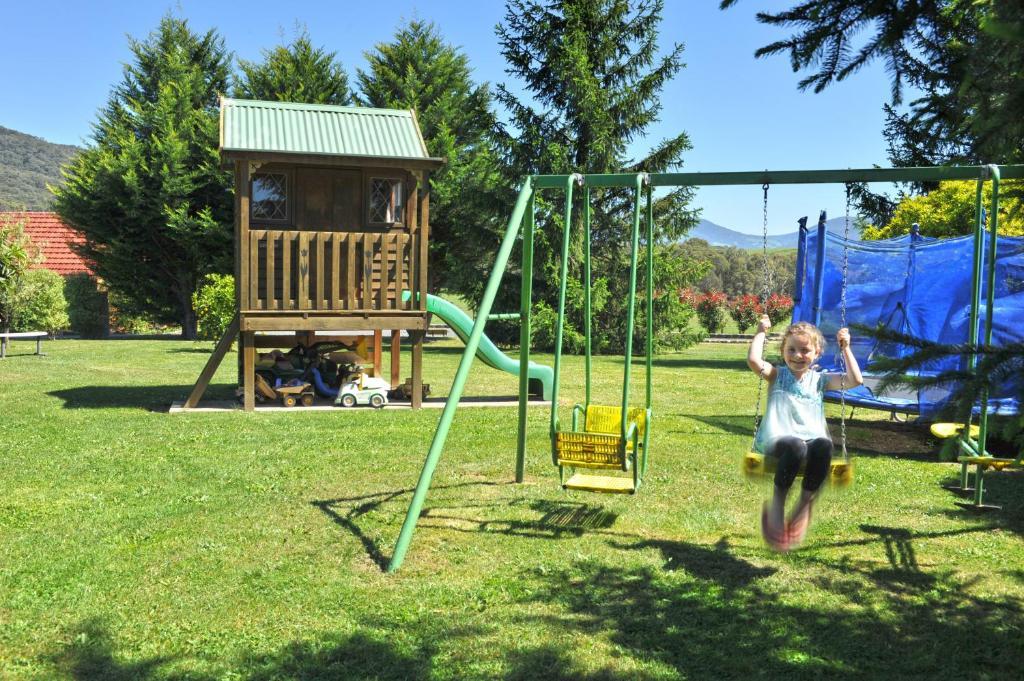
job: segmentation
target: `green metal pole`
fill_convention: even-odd
[[[646,235],[648,255],[647,264],[647,327],[646,398],[645,408],[650,409],[652,405],[652,379],[653,357],[653,305],[654,287],[653,280],[654,274],[653,263],[655,255],[654,248],[653,195],[653,188],[648,185],[647,200],[647,226]]]
[[[989,216],[989,240],[987,257],[986,298],[986,308],[983,343],[987,346],[991,345],[993,323],[996,274],[997,239],[998,217],[998,203],[1000,172],[998,166],[992,165],[990,169],[992,184],[992,201]],[[977,443],[978,450],[986,453],[987,431],[988,403],[989,393],[985,389],[980,396],[979,432]],[[975,489],[975,505],[981,506],[983,495],[983,469],[979,466],[976,476]]]
[[[975,179],[985,170],[985,166],[945,166],[941,167],[922,167],[775,171],[766,170],[744,172],[684,173],[658,173],[650,175],[650,184],[655,187],[668,186],[712,186],[756,184],[806,184],[829,183],[968,180]],[[583,178],[588,187],[632,187],[635,174],[615,174],[587,175]],[[567,175],[534,176],[535,188],[562,188]],[[1024,165],[1009,165],[1000,168],[1002,179],[1024,179]]]
[[[519,397],[517,448],[515,478],[517,483],[523,482],[525,470],[529,359],[530,355],[531,333],[533,238],[535,223],[535,194],[531,192],[525,218],[522,243],[521,294],[521,308],[520,315],[521,323],[520,346]]]
[[[485,326],[510,255],[520,229],[523,216],[533,192],[532,180],[527,178],[519,194],[502,241],[469,337],[447,400],[429,450],[418,482],[390,562],[386,572],[393,573],[401,567],[413,535],[434,472],[441,454]]]
[[[591,291],[592,281],[591,258],[591,202],[590,187],[587,186],[584,193],[584,303],[585,339],[585,408],[589,408],[591,401],[591,372],[592,368],[591,319]]]
[[[623,383],[620,428],[622,446],[625,447],[628,416],[629,394],[631,372],[632,346],[634,323],[639,240],[641,209],[641,192],[647,176],[643,174],[635,174],[634,179],[634,205],[631,236],[631,252],[630,281],[628,291],[627,320],[626,329],[625,366]]]
[[[652,409],[653,333],[653,302],[654,286],[653,282],[654,241],[653,196],[653,187],[648,186],[647,201],[647,240],[648,250],[647,273],[647,339],[646,380],[646,401],[645,408],[648,412],[645,416],[645,424],[642,459],[639,463],[641,477],[646,471],[648,456],[648,444],[651,425],[650,420],[650,413]]]
[[[572,210],[573,186],[579,179],[579,175],[567,175],[564,180],[565,200],[563,238],[561,256],[559,302],[555,343],[555,352],[553,372],[552,399],[550,426],[553,459],[557,462],[557,454],[554,449],[554,434],[558,428],[558,400],[560,381],[560,371],[568,268],[569,244]]]
[[[974,249],[972,275],[971,303],[969,315],[969,342],[972,346],[978,343],[978,318],[980,303],[983,260],[984,225],[983,208],[983,200],[984,174],[977,179],[975,206],[975,224],[973,245]],[[966,416],[964,426],[959,438],[965,441],[970,441],[970,429],[973,419],[973,413],[970,409]],[[961,463],[961,490],[969,490],[969,465],[966,461]],[[968,359],[968,370],[974,371],[977,361],[977,356],[973,353]]]

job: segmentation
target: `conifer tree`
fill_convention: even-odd
[[[658,41],[663,3],[659,0],[561,0],[557,2],[509,0],[503,24],[496,28],[509,73],[519,79],[526,93],[519,97],[508,86],[500,85],[495,98],[509,111],[509,121],[498,130],[498,145],[504,164],[506,183],[516,187],[528,173],[663,172],[679,168],[690,143],[683,131],[635,157],[634,147],[660,115],[659,93],[682,66],[682,45],[673,45],[659,58]],[[597,347],[617,351],[624,345],[625,312],[629,297],[628,258],[632,204],[630,191],[595,192],[592,228]],[[540,312],[538,325],[553,317],[545,312],[556,307],[562,226],[559,207],[542,208],[535,247],[534,294]],[[695,214],[686,207],[693,190],[681,187],[658,199],[656,210],[656,239],[676,240],[695,223]],[[570,350],[581,326],[581,292],[574,282],[569,288],[566,336]],[[655,325],[669,333],[685,323],[683,309],[664,305]],[[572,228],[570,280],[580,281],[580,224]],[[497,305],[513,309],[518,303],[518,285],[510,283],[499,296]],[[669,283],[656,281],[654,287],[670,292]],[[510,206],[506,203],[502,212],[508,216]]]
[[[365,54],[369,69],[358,71],[359,101],[371,107],[414,109],[430,155],[446,159],[446,165],[431,176],[430,253],[429,271],[433,290],[441,286],[461,293],[467,290],[464,262],[477,256],[469,246],[474,242],[467,236],[489,218],[480,198],[492,191],[496,167],[487,146],[487,136],[494,124],[488,84],[474,84],[468,58],[456,48],[445,42],[433,23],[412,20],[397,30],[392,42],[379,44]]]
[[[271,50],[264,50],[262,64],[239,59],[240,73],[237,77],[234,92],[236,97],[247,99],[322,104],[347,105],[352,103],[347,76],[340,62],[336,58],[336,53],[313,47],[308,32],[304,30],[287,46],[278,46]]]
[[[782,12],[759,12],[756,19],[765,24],[793,29],[792,35],[757,49],[755,56],[788,55],[793,70],[805,74],[798,87],[819,92],[851,76],[873,61],[883,62],[891,80],[890,102],[884,105],[886,116],[884,135],[889,142],[889,161],[896,166],[996,163],[1018,163],[1024,160],[1024,66],[1024,4],[991,0],[895,0],[887,3],[874,0],[803,0]],[[860,187],[856,196],[874,222],[884,224],[894,211],[896,202]],[[737,4],[739,0],[721,0],[722,9]],[[920,184],[916,191],[933,189],[935,185]],[[904,98],[907,92],[913,93],[910,102]]]
[[[93,129],[92,141],[64,170],[66,185],[56,189],[56,209],[62,219],[86,235],[81,254],[94,264],[94,270],[119,297],[123,313],[147,315],[157,322],[180,322],[183,338],[195,338],[196,326],[191,297],[203,274],[231,271],[231,176],[219,168],[218,141],[218,96],[227,88],[230,58],[221,39],[213,29],[201,35],[192,32],[186,20],[167,15],[145,40],[129,39],[134,61],[125,66],[122,81],[114,88]]]

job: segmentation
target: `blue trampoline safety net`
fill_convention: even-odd
[[[835,335],[840,326],[844,245],[848,262],[846,293],[846,324],[882,325],[908,335],[944,343],[968,343],[975,237],[935,239],[914,235],[879,241],[845,241],[841,236],[825,233],[820,310],[815,307],[816,292],[818,233],[807,233],[802,270],[796,273],[793,320],[817,323],[829,343],[820,365],[829,370],[835,370]],[[852,347],[865,376],[865,385],[846,392],[845,401],[854,405],[922,415],[928,419],[943,407],[950,392],[948,388],[919,391],[905,388],[893,389],[884,394],[876,393],[878,378],[872,375],[873,361],[881,357],[901,357],[912,353],[912,347],[878,342],[854,331]],[[1024,340],[1024,237],[998,237],[992,342],[994,346]],[[989,413],[1018,413],[1014,385],[1005,385],[991,397]],[[984,272],[979,314],[979,339],[983,339],[987,276]],[[957,368],[958,358],[948,358],[923,369],[931,373]],[[838,399],[838,393],[827,397]]]

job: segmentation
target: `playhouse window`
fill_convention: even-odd
[[[385,178],[371,178],[370,183],[369,219],[370,223],[380,223],[393,224],[402,222],[404,215],[404,200],[401,181],[397,179]]]
[[[283,173],[261,173],[253,176],[252,185],[251,212],[253,220],[268,221],[286,221],[288,213],[287,198],[287,175]]]

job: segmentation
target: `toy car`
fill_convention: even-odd
[[[375,408],[381,408],[388,403],[387,393],[390,389],[390,385],[382,379],[368,376],[362,372],[357,378],[346,383],[342,386],[335,401],[335,405],[339,405],[347,407],[352,407],[358,404],[364,405],[368,404]]]

